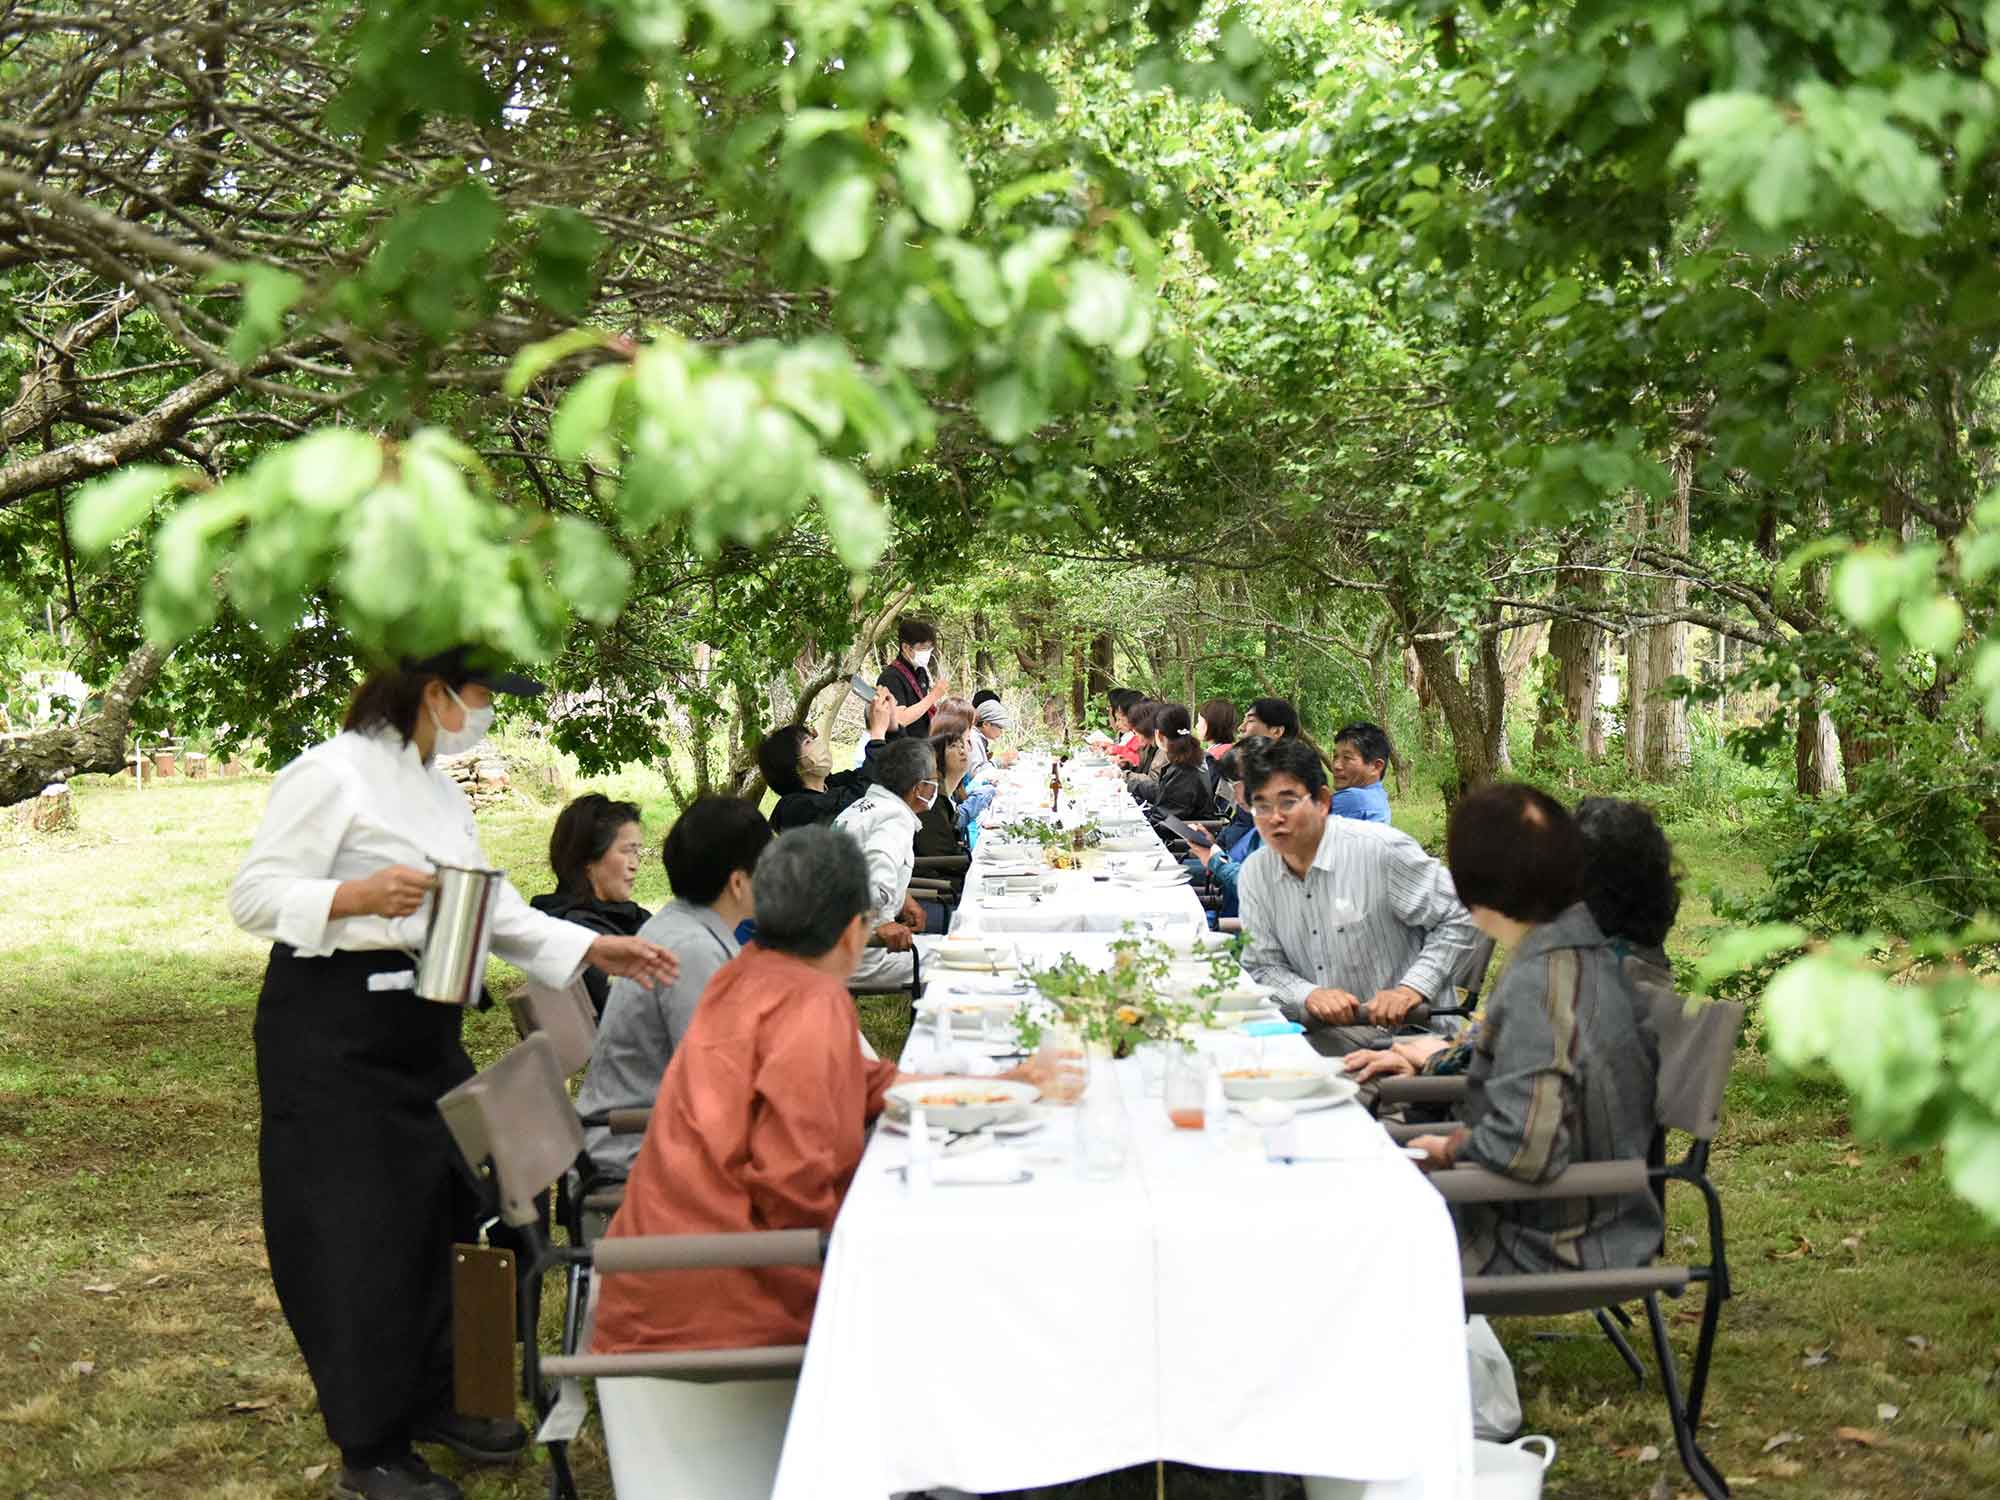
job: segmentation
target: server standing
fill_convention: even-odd
[[[527,1437],[518,1423],[460,1416],[452,1410],[450,1245],[476,1231],[476,1205],[434,1101],[474,1071],[460,1041],[462,1010],[417,998],[413,988],[435,861],[484,866],[469,802],[433,758],[472,749],[490,727],[494,694],[539,695],[542,684],[486,665],[463,648],[372,675],[356,690],[341,734],[298,757],[275,778],[267,813],[227,898],[236,924],[273,944],[253,1030],[261,1101],[260,1168],[266,1241],[276,1292],[314,1381],[326,1427],[343,1458],[335,1493],[358,1500],[457,1500],[459,1488],[415,1456],[412,1441],[438,1442],[472,1459],[503,1460],[523,1450]],[[508,883],[494,905],[492,950],[547,985],[567,984],[585,963],[646,982],[672,982],[674,955],[642,938],[603,935],[533,910]]]

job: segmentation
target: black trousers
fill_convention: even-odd
[[[327,1431],[349,1463],[372,1464],[405,1451],[416,1420],[452,1409],[450,1249],[477,1231],[477,1202],[434,1101],[474,1071],[460,1041],[462,1011],[416,998],[409,989],[371,991],[368,976],[413,968],[409,956],[381,950],[302,959],[281,943],[272,949],[254,1030],[261,1109],[260,1164],[266,1244],[276,1293],[313,1379]]]

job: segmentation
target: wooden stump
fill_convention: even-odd
[[[207,756],[203,753],[196,752],[187,754],[185,764],[185,774],[190,779],[206,779],[208,771]]]
[[[168,751],[155,752],[151,757],[156,775],[160,777],[170,777],[176,774],[175,753]]]
[[[16,807],[16,820],[31,832],[41,834],[75,831],[79,825],[71,792],[65,783],[51,783],[35,798]]]
[[[222,773],[225,777],[231,778],[240,777],[245,771],[244,763],[232,756],[224,765]]]

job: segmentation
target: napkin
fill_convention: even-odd
[[[1303,1034],[1305,1028],[1297,1023],[1286,1021],[1262,1021],[1240,1028],[1244,1035],[1256,1037],[1278,1035]]]

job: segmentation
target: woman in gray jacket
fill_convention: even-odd
[[[1607,938],[1583,900],[1584,848],[1575,819],[1554,799],[1531,787],[1509,784],[1484,787],[1457,804],[1448,831],[1448,860],[1455,885],[1475,924],[1513,953],[1473,1046],[1463,1123],[1450,1134],[1417,1137],[1431,1167],[1472,1163],[1528,1183],[1544,1183],[1575,1163],[1647,1156],[1654,1136],[1658,1048],[1646,1015],[1641,986],[1669,982],[1659,953]],[[1663,1219],[1651,1193],[1622,1197],[1460,1207],[1456,1212],[1466,1274],[1619,1268],[1646,1264],[1660,1249]]]

